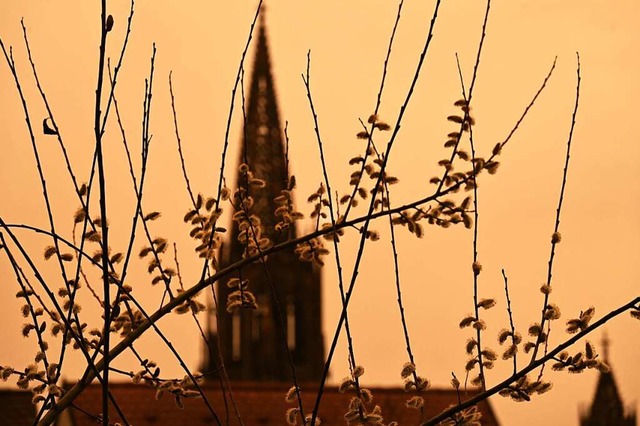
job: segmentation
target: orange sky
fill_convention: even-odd
[[[497,176],[481,176],[479,239],[481,296],[498,298],[499,305],[487,314],[487,340],[497,350],[496,334],[507,322],[500,269],[505,267],[510,279],[516,326],[522,330],[538,319],[543,300],[538,290],[545,274],[575,91],[575,51],[581,52],[582,91],[560,231],[563,237],[557,251],[552,298],[564,315],[551,334],[552,343],[566,339],[562,324],[590,305],[595,305],[597,317],[637,296],[640,277],[640,141],[635,127],[640,68],[638,52],[640,5],[634,0],[607,1],[495,0],[474,99],[475,139],[482,153],[506,136],[558,55],[557,69],[547,88],[515,138],[505,149]],[[145,210],[162,210],[163,218],[154,224],[156,233],[177,242],[187,283],[196,281],[199,263],[189,256],[193,247],[181,218],[189,205],[176,154],[168,92],[168,72],[172,71],[186,159],[196,190],[211,195],[216,182],[232,84],[256,2],[229,2],[223,5],[138,0],[130,44],[117,94],[133,149],[138,149],[143,91],[152,41],[158,48],[151,126],[153,135]],[[300,2],[270,1],[267,17],[271,56],[282,119],[289,121],[291,167],[299,182],[298,205],[307,214],[311,207],[304,201],[322,179],[311,118],[300,74],[305,70],[307,49],[312,49],[312,88],[334,189],[346,193],[351,170],[348,159],[359,154],[363,145],[353,137],[374,107],[385,51],[398,4],[391,0]],[[45,115],[29,72],[21,36],[20,17],[24,17],[42,81],[81,180],[86,180],[93,140],[92,121],[98,41],[98,2],[79,1],[68,7],[53,2],[18,0],[0,3],[0,38],[12,46],[36,127]],[[439,386],[448,386],[451,370],[463,377],[467,330],[458,330],[457,322],[472,309],[471,233],[463,229],[429,229],[421,241],[400,229],[398,243],[403,291],[418,369]],[[428,179],[438,171],[436,162],[449,154],[441,146],[452,126],[445,121],[460,93],[454,54],[459,53],[466,81],[470,79],[485,2],[444,1],[432,46],[388,167],[401,181],[392,194],[395,206],[429,193]],[[390,247],[385,240],[368,245],[350,311],[357,361],[365,367],[364,385],[400,385],[399,370],[406,360],[395,298]],[[0,126],[3,149],[0,158],[0,216],[7,222],[47,226],[40,187],[20,105],[5,63],[0,66]],[[534,425],[542,421],[565,425],[577,425],[578,404],[591,401],[597,375],[591,371],[578,376],[549,372],[554,391],[523,405],[496,397],[491,400],[504,424]],[[380,113],[383,119],[394,122],[413,74],[434,2],[406,0]],[[106,135],[112,246],[125,246],[134,196],[115,124]],[[639,325],[626,315],[605,326],[612,341],[610,357],[622,396],[629,405],[640,397]],[[21,319],[12,272],[5,257],[0,255],[0,302],[2,313],[0,364],[21,368],[35,351],[35,343],[20,336]],[[55,140],[37,135],[61,233],[70,235],[73,212],[77,207]],[[192,367],[196,368],[202,351],[193,322],[174,317],[159,324]],[[332,333],[340,311],[335,274],[330,260],[325,271],[324,333]],[[157,338],[149,334],[139,346],[160,362],[166,375],[181,375],[179,367],[158,345]],[[116,21],[108,54],[115,58],[124,32],[128,2],[112,1],[111,11]],[[136,294],[151,307],[159,303],[160,290],[141,283]],[[332,379],[347,375],[346,348],[341,345],[333,363]],[[343,242],[346,272],[350,274],[358,237],[355,233]],[[48,240],[22,233],[18,234],[38,257]],[[509,364],[488,372],[489,386],[509,375]],[[231,159],[236,157],[240,121],[234,120]],[[88,296],[83,303],[90,318],[98,319]],[[132,278],[147,279],[141,263]],[[373,225],[387,237],[385,221]],[[116,365],[136,369],[125,357]],[[68,369],[66,378],[72,380],[80,370]],[[43,268],[55,278],[54,268]]]

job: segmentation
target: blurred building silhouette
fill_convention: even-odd
[[[611,369],[607,372],[600,372],[596,387],[595,394],[590,406],[580,414],[580,426],[637,426],[636,414],[632,409],[625,410],[623,402],[618,390],[614,377],[613,370],[609,361],[609,339],[605,336],[602,342],[602,353],[604,362],[608,364]]]
[[[30,426],[34,424],[36,417],[36,408],[32,403],[33,394],[30,391],[20,390],[0,389],[0,426]]]

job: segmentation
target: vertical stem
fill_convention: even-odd
[[[581,80],[581,73],[579,52],[576,52],[576,62],[577,60],[576,75],[577,80],[575,100],[567,143],[565,162],[558,204],[556,211],[556,218],[554,226],[554,230],[551,243],[551,250],[548,262],[547,276],[546,285],[551,286],[553,273],[553,265],[556,247],[560,240],[555,238],[559,231],[561,213],[567,180],[573,134],[575,126],[577,113],[579,105]],[[541,333],[544,328],[546,321],[545,315],[549,302],[549,293],[545,293],[540,325],[541,327]],[[537,339],[531,358],[531,364],[535,361],[541,342],[547,347],[548,341],[548,335],[544,342]]]
[[[515,326],[513,320],[513,314],[511,308],[511,302],[509,294],[508,283],[508,279],[504,269],[501,270],[502,274],[505,285],[505,290],[507,309],[511,331],[511,340],[513,345],[517,344],[516,343],[516,333]],[[513,374],[515,375],[517,372],[517,353],[514,353],[513,358]]]
[[[103,85],[104,72],[106,49],[106,39],[107,33],[106,22],[107,18],[106,13],[106,9],[107,5],[106,0],[101,0],[101,38],[99,50],[99,57],[98,74],[96,88],[94,126],[100,194],[100,214],[102,222],[102,259],[103,289],[104,295],[103,299],[104,317],[104,363],[102,387],[102,401],[103,413],[102,422],[104,426],[109,426],[108,407],[108,392],[109,388],[108,384],[109,366],[110,323],[111,319],[109,285],[108,230],[106,200],[106,191],[104,165],[104,161],[102,149],[101,114],[101,101]]]

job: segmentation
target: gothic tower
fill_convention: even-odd
[[[637,425],[635,412],[629,411],[625,412],[624,406],[616,385],[612,370],[608,372],[600,372],[597,385],[596,390],[591,406],[580,415],[580,426],[635,426]],[[609,341],[605,334],[602,342],[603,350],[603,360],[610,366],[608,357],[609,345]]]
[[[248,279],[250,291],[256,296],[258,310],[244,309],[235,313],[228,313],[225,308],[230,291],[224,279],[217,287],[218,310],[217,314],[217,330],[209,329],[209,350],[205,353],[203,372],[215,372],[219,364],[218,339],[227,371],[231,380],[248,381],[291,381],[291,370],[286,348],[290,351],[299,381],[318,381],[323,373],[324,351],[321,321],[321,301],[320,270],[315,264],[299,261],[293,249],[269,255],[265,264],[258,262],[244,267],[235,278]],[[261,17],[246,109],[246,119],[240,153],[240,163],[247,163],[255,178],[263,179],[266,187],[250,191],[255,202],[251,211],[261,218],[263,234],[275,245],[295,237],[296,231],[294,226],[286,232],[276,231],[277,218],[274,213],[277,207],[274,198],[287,188],[290,179],[270,62],[264,19]],[[238,239],[239,231],[237,222],[233,222],[229,239],[223,244],[220,254],[219,268],[224,268],[240,260],[245,247]],[[237,184],[241,185],[246,176],[238,171]]]

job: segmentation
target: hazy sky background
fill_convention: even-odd
[[[552,344],[565,340],[564,322],[594,304],[597,318],[637,296],[640,277],[640,139],[636,125],[639,82],[640,3],[633,0],[493,1],[473,106],[477,125],[474,132],[479,151],[486,154],[506,136],[558,55],[557,70],[533,110],[503,154],[497,176],[481,175],[479,248],[481,297],[497,297],[499,305],[487,313],[485,342],[498,351],[497,332],[508,324],[500,268],[507,269],[517,329],[523,331],[539,317],[543,297],[538,290],[545,277],[575,91],[575,51],[581,52],[582,89],[561,226],[562,241],[557,250],[552,298],[564,314],[551,331]],[[177,156],[168,91],[168,72],[172,72],[186,160],[195,190],[210,195],[215,189],[232,85],[257,2],[137,1],[132,34],[117,93],[131,147],[139,156],[142,97],[153,41],[158,48],[151,123],[153,136],[144,211],[161,210],[164,217],[151,225],[154,233],[177,243],[185,281],[194,283],[200,273],[182,217],[189,206]],[[267,13],[268,37],[282,120],[289,121],[291,168],[299,183],[297,198],[301,212],[310,213],[306,198],[322,180],[311,116],[300,74],[305,71],[307,50],[311,49],[311,83],[333,187],[342,194],[349,190],[350,158],[360,154],[364,145],[354,137],[374,107],[389,36],[398,5],[392,0],[291,2],[269,0]],[[29,72],[19,20],[24,16],[38,70],[80,181],[86,181],[93,147],[93,108],[99,36],[99,2],[20,1],[0,2],[0,38],[12,47],[36,130],[46,115]],[[464,378],[464,344],[472,334],[456,325],[472,309],[471,232],[459,227],[445,230],[429,228],[423,240],[397,229],[404,299],[418,370],[437,386],[448,386],[452,371]],[[394,206],[431,193],[428,179],[438,173],[437,161],[450,155],[441,145],[454,127],[446,121],[460,92],[454,53],[459,53],[466,82],[470,81],[485,5],[483,1],[453,0],[443,2],[432,45],[389,163],[389,172],[401,179],[391,195]],[[400,386],[400,368],[407,359],[397,310],[389,238],[368,245],[350,310],[357,362],[365,366],[364,386]],[[48,227],[38,178],[19,100],[5,62],[0,65],[0,128],[3,148],[0,157],[0,214],[6,222]],[[490,399],[502,424],[578,424],[578,406],[592,400],[597,374],[592,370],[578,376],[548,371],[546,378],[554,383],[554,391],[522,405],[497,397]],[[434,1],[406,0],[391,61],[380,117],[394,124],[424,42]],[[119,133],[113,120],[105,138],[112,247],[125,248],[134,200]],[[0,302],[2,313],[0,364],[23,369],[35,352],[35,339],[22,339],[17,286],[5,255],[0,256]],[[622,397],[629,406],[640,400],[639,324],[626,314],[605,326],[612,342],[610,358]],[[60,232],[70,237],[73,211],[78,207],[55,138],[37,135]],[[203,346],[192,320],[174,315],[159,324],[193,369],[199,366]],[[329,260],[324,272],[324,337],[331,338],[340,309],[333,262]],[[183,375],[178,365],[150,331],[137,346],[147,356],[160,362],[164,375]],[[151,288],[144,262],[129,268],[136,293],[150,308],[159,304],[161,288]],[[108,51],[114,61],[123,38],[129,2],[112,0],[109,8],[116,20]],[[358,236],[353,230],[343,244],[345,272],[350,275]],[[334,382],[347,374],[346,348],[341,344],[331,371]],[[240,127],[238,113],[232,127],[229,178],[233,179]],[[20,236],[38,259],[48,239],[22,232]],[[486,375],[490,386],[509,376],[511,363],[501,363]],[[95,303],[86,293],[81,300],[93,327],[99,325]],[[72,381],[81,370],[69,364],[65,378]],[[123,357],[116,366],[137,370],[130,358]],[[57,289],[55,268],[48,264],[44,269]],[[386,221],[373,224],[387,238]],[[603,333],[591,336],[598,344]],[[313,226],[305,220],[302,231]]]

